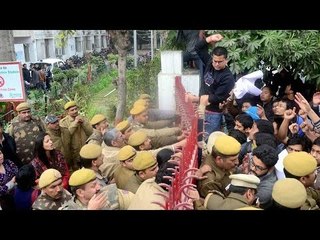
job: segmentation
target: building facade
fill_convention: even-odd
[[[65,60],[74,55],[81,57],[86,53],[94,51],[98,52],[109,45],[110,38],[106,30],[76,30],[74,34],[68,38],[67,43],[64,47],[59,47],[57,39],[60,30],[14,30],[13,33],[16,56],[16,60],[25,63],[25,62],[29,63],[39,61],[46,58],[59,58]]]

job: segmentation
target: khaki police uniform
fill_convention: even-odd
[[[49,196],[43,192],[41,193],[33,204],[32,207],[33,210],[57,210],[64,204],[70,200],[71,200],[72,196],[67,190],[63,189],[62,196],[62,197],[58,199],[54,199]]]
[[[115,184],[111,184],[104,187],[100,189],[100,194],[105,194],[107,198],[107,200],[106,204],[102,210],[124,210],[128,209],[134,195],[134,194],[128,191],[122,190],[117,188]],[[64,204],[60,209],[61,210],[87,210],[87,206],[82,203],[75,197],[73,197],[73,198]]]
[[[8,134],[14,138],[16,145],[16,152],[23,164],[29,164],[34,157],[33,155],[34,151],[35,141],[40,132],[45,132],[45,126],[43,122],[37,117],[31,117],[31,120],[27,122],[21,121],[19,115],[12,120],[11,124],[8,129]],[[27,109],[22,109],[25,110]]]
[[[168,192],[166,191],[160,186],[155,182],[155,177],[153,177],[153,178],[145,180],[139,187],[134,196],[128,209],[129,210],[163,210],[165,209],[166,201],[166,197],[168,197]],[[157,195],[160,194],[162,195]]]
[[[213,191],[207,195],[204,201],[204,205],[207,209],[212,210],[232,210],[240,208],[249,206],[248,201],[244,195],[238,193],[232,192],[226,197],[222,193],[217,191]],[[234,174],[229,176],[231,180],[231,186],[236,187],[240,187],[250,189],[257,189],[260,182],[259,178],[253,175],[241,174]]]
[[[71,137],[71,151],[73,163],[72,167],[76,167],[77,165],[80,161],[80,157],[79,153],[82,146],[85,145],[86,141],[91,134],[93,133],[93,129],[89,122],[88,121],[84,119],[84,122],[81,124],[76,124],[74,119],[71,116],[67,115],[66,117],[60,120],[60,126],[68,129],[70,133]]]
[[[222,193],[226,196],[228,193],[226,189],[226,187],[230,184],[231,180],[229,179],[230,173],[219,168],[214,161],[212,156],[210,155],[209,154],[202,165],[206,164],[210,166],[212,170],[203,175],[208,177],[207,178],[202,180],[198,180],[198,189],[200,196],[205,198],[209,191],[214,190],[218,191]]]
[[[310,154],[306,152],[302,151],[300,152],[294,152],[290,153],[284,158],[283,163],[284,169],[288,172],[294,176],[299,177],[307,176],[315,171],[317,166],[317,162],[315,158]],[[305,203],[301,206],[301,210],[308,210],[319,209],[320,199],[320,191],[309,187],[306,188],[307,197]]]
[[[93,129],[93,132],[86,141],[86,144],[91,143],[99,145],[101,145],[103,141],[103,136],[101,132],[95,129]]]

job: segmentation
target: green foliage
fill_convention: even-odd
[[[114,108],[117,102],[116,99],[116,92],[109,96],[105,97],[107,91],[111,91],[113,87],[111,83],[118,75],[117,70],[112,70],[102,75],[95,81],[90,85],[88,87],[88,91],[92,95],[87,97],[87,104],[85,110],[87,118],[92,118],[96,114],[100,113],[105,115],[109,119],[114,119],[115,115]]]
[[[111,53],[107,55],[107,60],[108,60],[110,64],[115,64],[117,62],[118,58],[118,54],[113,54]]]
[[[128,113],[132,106],[133,102],[137,100],[140,94],[145,93],[149,94],[152,96],[157,95],[157,77],[160,70],[160,53],[156,53],[152,61],[142,66],[140,66],[136,69],[129,70],[126,74],[127,84],[127,109],[126,113]]]
[[[294,70],[295,78],[303,70],[306,80],[320,84],[320,77],[319,73],[320,69],[320,32],[313,30],[251,30],[231,30],[226,31],[208,30],[207,34],[219,33],[223,35],[223,40],[215,45],[218,46],[223,46],[227,48],[229,52],[229,65],[232,72],[237,74],[246,71],[256,71],[261,60],[265,62],[266,66],[270,66],[273,68],[291,66]]]
[[[60,82],[64,82],[62,81],[67,78],[66,74],[63,72],[59,72],[61,73],[54,74],[53,79],[53,81],[56,81],[62,83]]]
[[[73,36],[76,32],[75,30],[60,30],[57,36],[55,37],[56,45],[61,48],[65,46],[67,42],[69,36]]]
[[[78,71],[77,71],[74,69],[69,69],[64,71],[67,78],[74,78],[78,77],[79,74]]]
[[[169,30],[167,34],[166,40],[161,48],[161,50],[181,50],[185,49],[185,44],[184,42],[179,40],[178,37],[178,30]]]

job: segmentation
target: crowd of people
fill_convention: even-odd
[[[186,145],[189,134],[181,124],[178,112],[155,109],[152,103],[152,96],[142,93],[131,108],[128,118],[113,126],[104,114],[97,114],[90,119],[79,114],[79,107],[75,101],[70,101],[64,104],[65,116],[60,119],[54,115],[45,115],[43,119],[32,116],[32,106],[27,102],[20,103],[16,108],[17,115],[6,130],[0,125],[0,202],[2,210],[66,210],[70,209],[109,210],[157,210],[164,209],[168,195],[168,187],[171,183],[173,170],[182,158],[180,149]],[[186,93],[185,100],[197,106],[196,115],[204,118],[204,131],[208,137],[203,139],[203,145],[199,168],[195,174],[197,187],[189,190],[190,202],[196,210],[272,209],[311,210],[320,209],[320,182],[318,173],[320,164],[320,92],[316,92],[310,96],[305,96],[297,90],[295,81],[288,81],[282,94],[276,93],[273,81],[267,82],[254,94],[243,94],[238,100],[234,94],[236,80],[228,67],[228,50],[220,46],[213,48],[212,53],[208,53],[208,45],[224,40],[221,34],[206,36],[193,35],[200,38],[193,45],[198,58],[204,65],[199,96]]]
[[[149,204],[149,209],[161,209],[160,205],[152,204],[152,197],[147,204],[138,202],[142,195],[151,195],[155,192],[166,193],[166,191],[157,184],[168,181],[165,177],[168,173],[167,168],[171,166],[168,161],[177,149],[184,147],[188,134],[177,125],[177,114],[172,111],[163,111],[151,107],[151,96],[143,93],[134,104],[130,112],[130,117],[115,126],[110,126],[106,117],[101,114],[97,114],[90,120],[79,114],[79,109],[75,101],[69,101],[64,105],[65,117],[61,119],[54,115],[46,115],[43,119],[32,116],[32,106],[27,102],[20,103],[16,108],[17,115],[11,122],[5,132],[1,124],[0,133],[2,137],[0,160],[0,201],[2,210],[23,209],[46,210],[71,209],[138,209]],[[146,180],[146,189],[136,195],[142,185]],[[158,199],[161,205],[161,199],[158,195]],[[149,110],[150,118],[154,121],[149,121]]]

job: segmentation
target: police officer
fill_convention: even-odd
[[[138,189],[142,182],[150,178],[155,177],[158,170],[158,164],[155,157],[153,156],[151,152],[141,151],[143,152],[138,152],[136,156],[133,160],[132,164],[135,171],[135,174],[129,179],[125,189],[134,193],[136,193],[137,189]]]
[[[134,194],[128,191],[117,189],[116,184],[111,184],[101,188],[101,186],[96,179],[96,176],[93,170],[84,168],[74,171],[69,180],[69,184],[71,188],[71,191],[74,195],[72,199],[63,205],[60,209],[63,210],[123,210],[127,209],[129,205]]]
[[[33,153],[35,142],[35,140],[40,132],[45,132],[45,126],[43,122],[37,117],[33,117],[31,111],[31,106],[26,102],[22,102],[16,108],[17,113],[18,111],[18,116],[13,119],[8,129],[8,134],[12,136],[15,140],[17,149],[16,150],[19,157],[23,164],[28,164],[33,158]]]
[[[81,148],[86,142],[89,136],[93,133],[93,129],[89,122],[83,117],[78,114],[78,107],[75,101],[69,101],[64,105],[64,109],[65,109],[67,113],[66,117],[60,120],[60,126],[67,128],[68,128],[69,131],[71,136],[71,143],[72,163],[69,163],[69,168],[72,168],[72,170],[75,170],[79,168],[80,157],[79,153]]]
[[[93,132],[86,141],[86,143],[93,143],[99,145],[101,145],[103,141],[103,134],[106,132],[109,125],[109,124],[105,116],[101,114],[97,114],[90,120],[90,124],[91,124],[93,128]]]
[[[296,179],[292,178],[287,178],[279,180],[274,184],[272,192],[273,206],[269,209],[284,210],[300,210],[301,208],[305,203],[307,199],[307,194],[306,190],[304,186],[301,182]]]
[[[284,167],[284,173],[287,178],[294,178],[298,180],[305,186],[307,194],[307,199],[301,208],[303,210],[310,210],[319,209],[320,199],[320,191],[313,189],[313,185],[316,179],[316,172],[317,162],[313,156],[306,152],[303,151],[299,152],[292,152],[287,155],[284,159],[283,163]]]
[[[41,189],[41,193],[31,207],[35,210],[56,210],[60,207],[66,202],[70,200],[72,196],[68,191],[63,188],[62,183],[62,176],[60,172],[55,169],[51,168],[44,171],[41,175],[39,179],[39,188]]]
[[[253,204],[256,199],[256,193],[259,182],[260,184],[260,179],[254,175],[240,174],[234,174],[229,176],[231,183],[229,187],[230,194],[226,197],[221,193],[217,191],[212,192],[207,195],[204,201],[204,205],[207,209],[212,210],[233,210],[238,208],[245,207],[253,205]]]
[[[236,167],[239,163],[238,159],[238,155],[240,151],[241,146],[239,142],[234,138],[226,135],[222,135],[217,137],[211,150],[211,154],[206,157],[200,168],[205,165],[210,165],[210,170],[203,175],[208,177],[199,181],[198,182],[198,190],[201,197],[205,198],[210,190],[216,190],[222,193],[226,196],[229,194],[226,188],[230,183],[229,175],[234,171]]]

